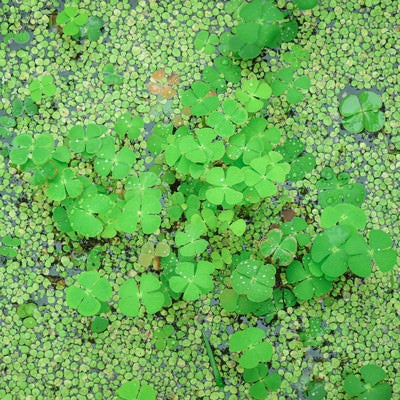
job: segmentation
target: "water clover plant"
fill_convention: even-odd
[[[117,396],[118,396],[117,400],[156,400],[157,392],[149,385],[144,383],[140,384],[137,380],[133,380],[124,383],[116,392]]]
[[[264,341],[266,334],[262,329],[250,327],[240,331],[238,331],[231,335],[229,339],[229,348],[230,352],[238,352],[242,353],[239,357],[238,362],[241,367],[248,369],[257,367],[259,363],[264,363],[271,360],[273,352],[272,346],[268,341]]]
[[[214,267],[210,262],[204,261],[199,261],[198,263],[188,262],[180,262],[176,265],[175,270],[176,276],[172,276],[169,280],[170,289],[177,293],[183,293],[183,300],[190,301],[197,300],[202,294],[207,293],[213,289],[214,285],[211,275],[214,271]]]
[[[294,0],[294,3],[298,6],[300,10],[308,10],[313,8],[318,5],[318,0]]]
[[[71,128],[68,133],[69,143],[69,147],[73,152],[78,153],[82,153],[92,155],[96,153],[100,150],[102,143],[101,136],[106,132],[106,128],[104,126],[93,124],[88,124],[85,129],[82,125],[76,125]]]
[[[46,195],[52,200],[56,201],[60,201],[64,200],[67,196],[70,198],[75,198],[79,196],[83,192],[84,186],[81,180],[75,177],[75,171],[70,168],[65,168],[55,176],[57,177],[50,180],[46,189]]]
[[[153,274],[143,274],[140,278],[140,291],[135,280],[131,279],[126,280],[121,286],[119,290],[119,299],[118,306],[120,311],[125,315],[130,317],[137,316],[139,313],[141,303],[143,304],[149,314],[153,314],[161,310],[165,302],[164,294],[162,290],[161,283]]]
[[[143,131],[144,127],[144,123],[142,118],[138,116],[132,117],[130,113],[124,113],[118,117],[116,122],[114,128],[118,136],[122,138],[126,135],[130,140],[134,140],[138,138]]]
[[[295,72],[293,68],[284,68],[275,73],[270,73],[266,75],[266,81],[271,85],[272,94],[276,96],[280,96],[285,95],[286,100],[290,105],[297,104],[302,101],[304,97],[304,93],[310,88],[310,79],[306,76],[301,76],[294,79],[294,74]]]
[[[50,75],[45,75],[41,77],[36,79],[35,79],[29,84],[29,88],[30,96],[33,102],[37,103],[41,101],[42,99],[46,99],[51,97],[55,95],[57,89],[53,82],[53,77]]]
[[[88,37],[86,38],[90,41],[96,41],[100,38],[101,32],[101,30],[103,26],[103,22],[100,17],[94,16],[88,16],[87,22],[82,26],[80,26],[80,36],[83,38]],[[65,27],[64,29],[64,34],[65,32]]]
[[[268,367],[264,363],[260,363],[254,368],[244,370],[243,377],[244,381],[252,383],[250,388],[249,393],[252,397],[257,400],[261,400],[268,399],[272,391],[277,391],[281,384],[282,379],[278,373],[276,372],[268,374]]]
[[[191,88],[183,92],[181,100],[183,106],[191,106],[191,114],[195,116],[201,116],[206,115],[217,109],[219,103],[218,98],[213,94],[210,86],[205,83],[201,81],[197,81],[192,84]]]
[[[99,313],[103,302],[107,302],[111,296],[112,292],[111,286],[107,279],[101,277],[97,271],[88,271],[80,273],[74,285],[70,286],[66,289],[66,300],[68,305],[72,308],[77,310],[82,316],[93,316]]]
[[[242,103],[246,110],[250,113],[254,113],[260,110],[264,107],[265,101],[270,97],[272,92],[271,88],[265,81],[253,79],[243,81],[241,88],[236,90],[236,96],[238,100]]]
[[[375,93],[370,91],[360,92],[359,96],[352,94],[345,97],[341,100],[339,107],[340,114],[342,115],[342,124],[345,129],[352,133],[358,133],[364,130],[364,129],[370,132],[376,132],[383,128],[385,121],[384,113],[380,110],[383,105],[380,97]]]
[[[35,115],[37,113],[38,109],[38,108],[33,99],[29,97],[27,97],[23,100],[19,99],[15,99],[12,103],[12,115],[15,117],[19,117],[24,115],[25,114],[29,116]],[[0,116],[0,125],[2,124],[1,121],[2,116],[1,118]]]
[[[38,308],[36,304],[31,302],[30,302],[19,305],[16,312],[18,316],[22,319],[22,324],[27,328],[32,328],[36,326],[37,324],[37,320],[40,316],[40,315],[37,309]]]
[[[266,238],[262,242],[260,249],[263,256],[266,257],[270,256],[273,263],[278,265],[285,266],[289,265],[295,257],[297,249],[297,240],[292,236],[284,236],[282,230],[278,229],[273,229],[268,232]]]
[[[87,11],[81,10],[77,7],[73,6],[69,6],[64,8],[57,16],[56,21],[57,24],[63,26],[63,31],[65,35],[70,36],[74,36],[80,34],[80,28],[86,24],[88,20],[88,16]]]
[[[261,302],[271,298],[275,281],[275,276],[276,270],[274,266],[270,264],[264,264],[262,261],[249,259],[240,262],[233,271],[231,277],[232,288],[239,294],[245,294],[250,301],[257,302]]]
[[[177,339],[174,336],[175,330],[173,326],[169,324],[167,324],[160,328],[156,330],[153,335],[154,341],[154,346],[156,349],[161,351],[167,348],[174,350],[178,347],[179,343]]]
[[[374,400],[378,399],[383,400],[388,400],[392,398],[392,389],[388,382],[382,382],[386,378],[386,374],[384,370],[375,364],[368,364],[361,367],[360,372],[361,378],[355,374],[350,374],[345,377],[343,386],[348,395],[353,399],[360,400],[364,399],[369,400]]]
[[[293,44],[295,45],[291,46],[290,50],[286,52],[282,55],[282,60],[290,65],[291,68],[298,69],[301,65],[302,62],[305,62],[309,60],[310,56],[310,52],[306,50],[298,44]]]
[[[114,85],[118,85],[122,84],[123,80],[123,77],[116,73],[112,64],[109,63],[104,66],[103,71],[103,79],[105,83],[106,84],[111,86]]]
[[[234,166],[230,166],[225,171],[220,167],[215,167],[209,170],[206,177],[206,182],[213,186],[206,191],[206,198],[213,204],[219,205],[220,204],[226,204],[230,206],[240,203],[243,198],[243,194],[239,191],[233,188],[237,184],[243,181],[244,177],[241,169]]]
[[[277,47],[283,42],[291,41],[297,34],[298,28],[297,22],[293,19],[289,18],[287,13],[283,12],[278,8],[273,0],[254,0],[249,3],[247,3],[240,9],[239,14],[242,20],[235,29],[233,34],[229,41],[229,47],[235,56],[244,59],[251,59],[257,57],[261,52],[264,47]]]
[[[1,239],[0,244],[0,256],[7,257],[15,257],[17,254],[17,250],[13,247],[16,247],[20,245],[20,240],[17,238],[13,237],[9,234],[5,234]]]
[[[214,34],[210,34],[206,31],[199,31],[196,36],[194,42],[194,46],[197,51],[202,52],[203,52],[210,55],[214,53],[216,49],[216,46],[219,42],[218,36]]]
[[[160,269],[157,263],[159,263],[159,257],[166,257],[170,254],[171,248],[166,240],[162,240],[155,245],[154,242],[150,241],[146,242],[142,247],[139,256],[139,262],[141,266],[147,267],[153,263],[153,267],[156,269]]]
[[[318,194],[318,202],[323,209],[330,205],[338,204],[343,202],[352,204],[359,207],[364,201],[366,194],[365,186],[359,183],[350,183],[350,175],[344,171],[336,176],[331,167],[325,167],[321,172],[321,179],[316,184],[319,191]]]

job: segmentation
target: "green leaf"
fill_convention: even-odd
[[[397,260],[397,256],[396,252],[393,248],[392,241],[391,237],[386,233],[380,230],[371,230],[369,233],[369,243],[372,250],[372,256],[375,262],[379,269],[383,272],[387,272],[393,269],[395,265]]]
[[[351,226],[357,229],[364,229],[366,222],[366,216],[363,210],[356,206],[352,204],[343,203],[333,206],[329,206],[322,211],[321,218],[321,227],[325,228],[329,228],[338,224]]]
[[[91,331],[94,333],[100,333],[104,332],[107,328],[109,324],[109,323],[108,319],[101,317],[95,316],[91,324]]]
[[[308,10],[313,8],[318,5],[318,0],[294,0],[294,3],[302,10]]]
[[[360,373],[365,382],[373,386],[375,385],[386,378],[386,374],[384,370],[376,365],[372,364],[369,364],[364,366],[360,369]]]
[[[119,396],[117,400],[156,400],[157,393],[150,385],[144,384],[140,384],[136,381],[125,382],[115,393]]]
[[[127,279],[121,286],[119,290],[119,300],[118,305],[120,312],[129,317],[137,316],[139,312],[140,305],[139,298],[139,293],[137,285],[135,279]]]
[[[360,380],[356,375],[352,374],[349,375],[348,374],[344,380],[344,390],[351,396],[355,396],[361,393],[365,390],[364,386]]]
[[[240,262],[232,273],[231,278],[232,286],[235,291],[240,294],[245,294],[250,301],[259,302],[265,301],[272,296],[272,288],[275,283],[275,275],[276,271],[274,267],[269,264],[265,265],[260,261],[248,259]]]

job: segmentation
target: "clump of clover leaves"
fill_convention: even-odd
[[[3,236],[0,242],[0,256],[7,257],[15,257],[17,254],[17,250],[14,248],[20,246],[20,240],[17,238],[13,237],[9,234],[5,234],[7,235]]]
[[[11,32],[6,33],[3,38],[4,43],[8,43],[9,45],[13,41],[18,44],[20,45],[24,45],[28,43],[31,39],[31,35],[29,31],[25,30],[21,30],[21,31],[17,33]]]
[[[132,117],[131,113],[124,113],[118,117],[116,122],[114,128],[117,134],[121,139],[127,136],[130,140],[134,140],[138,138],[142,133],[144,128],[144,124],[143,119],[139,116]]]
[[[16,123],[15,119],[11,117],[5,115],[1,115],[3,116],[0,116],[0,138],[7,138],[11,137],[12,133],[11,128],[15,127]]]
[[[37,324],[37,320],[40,316],[40,315],[37,309],[37,305],[35,303],[29,302],[18,306],[17,310],[17,314],[22,320],[23,325],[27,328],[32,328],[36,326]]]
[[[152,94],[160,95],[162,99],[169,99],[175,96],[176,92],[175,88],[179,81],[179,76],[176,74],[170,74],[168,77],[163,69],[158,69],[152,74],[149,82],[147,86],[149,90]]]
[[[162,327],[156,330],[153,335],[154,341],[154,347],[158,350],[163,350],[168,347],[170,350],[174,350],[178,347],[179,343],[177,339],[181,336],[178,331],[175,336],[175,330],[173,326],[169,324],[167,324]]]
[[[40,103],[42,99],[46,99],[54,96],[57,89],[53,82],[53,77],[50,75],[45,75],[33,80],[29,85],[29,89],[31,100],[36,103]]]
[[[211,89],[211,86],[201,81],[197,81],[192,84],[191,88],[183,92],[181,100],[182,105],[191,107],[191,114],[195,116],[202,116],[214,111],[218,108],[219,103],[218,98],[215,94]]]
[[[301,339],[305,346],[319,347],[323,341],[323,337],[324,333],[328,331],[328,329],[325,325],[323,320],[319,317],[313,317],[309,319],[307,329],[301,331],[299,335]]]
[[[101,30],[104,22],[97,16],[89,16],[86,10],[82,10],[75,6],[67,6],[57,15],[56,22],[58,25],[62,26],[63,32],[66,36],[70,36],[75,39],[86,38],[90,41],[97,41],[101,34]]]
[[[128,279],[122,284],[119,290],[119,298],[118,307],[121,313],[130,317],[136,316],[139,314],[141,303],[145,308],[148,314],[153,314],[161,310],[168,301],[165,297],[161,282],[153,274],[147,273],[140,276],[140,287],[134,279]]]
[[[116,392],[117,396],[118,396],[117,400],[156,400],[157,393],[150,385],[143,383],[142,384],[135,380],[133,380],[124,383]]]
[[[103,71],[103,79],[105,84],[110,86],[123,84],[122,83],[123,81],[123,77],[115,72],[114,66],[109,63],[104,66]]]
[[[326,208],[328,206],[338,204],[343,202],[352,204],[359,207],[364,201],[366,194],[365,186],[359,183],[350,183],[350,175],[344,171],[336,176],[331,167],[325,167],[321,172],[321,179],[315,184],[319,190],[318,197],[318,202],[322,208]]]
[[[243,375],[246,382],[252,383],[249,393],[254,399],[266,399],[271,391],[275,391],[280,387],[281,379],[277,373],[267,375],[268,370],[265,363],[271,360],[273,349],[271,344],[265,340],[266,334],[262,329],[250,327],[242,331],[236,332],[230,336],[229,343],[229,348],[230,352],[240,352],[241,354],[238,359],[238,365],[244,369]]]
[[[353,399],[360,400],[364,399],[369,400],[373,400],[377,399],[382,400],[388,400],[392,398],[392,389],[388,382],[382,382],[386,378],[386,374],[384,370],[375,364],[368,364],[361,367],[360,372],[361,378],[355,374],[350,374],[345,377],[343,386],[348,395]]]
[[[236,90],[236,96],[238,100],[242,103],[247,112],[251,113],[255,113],[261,110],[264,106],[266,100],[270,97],[272,92],[271,88],[265,81],[254,79],[250,79],[242,82],[241,88]]]
[[[72,308],[77,310],[82,316],[93,316],[99,313],[102,307],[102,303],[107,302],[111,296],[112,292],[111,286],[107,279],[101,277],[97,271],[87,271],[79,274],[79,275],[74,285],[70,286],[66,289],[66,300],[68,305]]]
[[[38,110],[38,108],[33,99],[29,97],[27,97],[23,100],[19,99],[20,98],[16,99],[12,102],[12,115],[15,117],[20,117],[24,115],[32,116],[36,114]],[[1,123],[1,116],[0,118],[0,125]]]
[[[370,91],[360,92],[359,96],[352,94],[345,97],[341,100],[339,107],[340,114],[342,115],[342,124],[345,129],[352,133],[358,133],[364,130],[364,129],[370,132],[376,132],[383,128],[385,121],[384,113],[380,110],[383,104],[380,98],[376,93]]]
[[[210,34],[206,31],[199,31],[196,36],[194,42],[194,47],[197,51],[202,52],[209,55],[213,54],[216,50],[216,45],[218,45],[219,41],[218,36],[214,34]]]
[[[214,66],[206,66],[203,71],[203,81],[210,85],[211,89],[218,93],[225,93],[227,88],[227,82],[235,83],[239,83],[241,79],[241,70],[239,66],[234,64],[230,58],[222,56],[218,56],[214,61]]]
[[[290,65],[291,68],[296,69],[300,68],[302,62],[304,62],[308,61],[310,57],[310,53],[299,45],[295,44],[291,47],[290,51],[285,52],[282,56],[282,60],[286,63]]]
[[[266,74],[266,81],[271,85],[272,94],[276,96],[280,96],[284,95],[287,102],[291,105],[297,104],[302,101],[304,97],[304,93],[310,88],[310,79],[306,76],[300,76],[294,79],[295,70],[292,68],[284,68],[276,72]]]
[[[241,20],[235,29],[228,43],[229,49],[233,52],[234,56],[244,59],[251,59],[257,57],[261,52],[264,47],[277,47],[283,42],[292,41],[297,34],[298,26],[296,20],[289,17],[288,14],[282,11],[278,8],[273,0],[253,0],[240,8],[239,15]]]
[[[158,270],[159,268],[160,257],[166,257],[170,254],[171,248],[166,240],[161,240],[155,245],[153,241],[149,241],[145,243],[142,247],[140,252],[138,261],[141,266],[147,267],[152,264],[153,264],[154,269]]]

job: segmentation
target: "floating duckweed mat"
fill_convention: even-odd
[[[0,399],[180,399],[349,399],[369,393],[372,400],[400,397],[399,307],[400,91],[400,43],[399,6],[396,1],[363,0],[337,1],[252,1],[243,13],[244,1],[83,1],[76,3],[33,1],[3,1],[0,6],[0,57],[1,79],[0,128],[0,326],[1,330]],[[351,133],[343,126],[339,106],[344,97],[371,91],[381,98],[384,126],[376,132]],[[279,30],[269,19],[267,31],[254,30],[254,12],[257,18],[265,9],[279,21]],[[335,242],[331,247],[321,245],[326,240]]]

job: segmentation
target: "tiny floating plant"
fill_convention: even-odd
[[[206,351],[208,355],[211,367],[212,368],[216,383],[218,387],[224,387],[224,382],[222,377],[217,366],[212,349],[211,348],[208,338],[204,330],[202,328],[201,330],[202,334]]]

